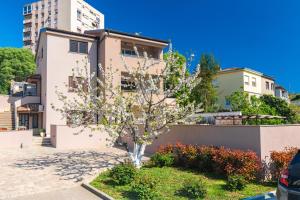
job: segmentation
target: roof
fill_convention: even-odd
[[[46,27],[40,30],[39,38],[38,41],[37,46],[39,46],[40,41],[41,33],[51,31],[49,32],[53,32],[71,35],[95,39],[99,38],[100,37],[94,34],[96,33],[100,33],[103,31],[107,32],[108,34],[110,33],[127,36],[137,38],[153,41],[162,43],[167,44],[171,43],[170,42],[166,40],[157,39],[150,37],[143,36],[129,33],[118,31],[110,29],[102,29],[86,31],[85,32],[84,34],[70,31],[63,30],[61,29],[57,29]],[[37,56],[37,51],[36,54]]]
[[[123,32],[111,29],[100,29],[96,30],[89,30],[84,32],[91,35],[92,34],[98,34],[104,31],[105,32],[109,34],[111,33],[125,36],[136,38],[148,40],[162,43],[167,44],[171,43],[169,41],[155,38],[144,36],[139,35],[130,33]]]
[[[223,69],[218,73],[227,73],[232,72],[245,71],[256,74],[268,79],[274,80],[274,78],[270,76],[257,71],[249,68],[241,68],[237,67],[233,67],[231,68],[227,68]]]
[[[284,87],[280,85],[276,85],[275,88],[277,89],[281,89],[287,91]]]
[[[64,30],[60,29],[56,29],[47,27],[43,28],[40,31],[40,33],[46,32],[51,31],[49,32],[54,32],[66,34],[77,36],[85,37],[89,38],[93,38],[95,39],[98,37],[93,35],[92,35],[84,33],[85,34],[69,31]]]

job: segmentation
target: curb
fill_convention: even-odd
[[[115,199],[105,193],[97,189],[89,184],[85,183],[81,183],[83,184],[81,186],[94,194],[104,200],[113,200]]]

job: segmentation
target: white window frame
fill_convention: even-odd
[[[257,87],[257,81],[256,77],[252,77],[251,83],[252,85],[252,87]]]
[[[248,75],[244,75],[244,83],[245,85],[249,85],[250,83],[250,77]]]

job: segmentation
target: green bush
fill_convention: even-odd
[[[134,179],[137,173],[137,171],[134,165],[130,163],[123,163],[118,165],[117,165],[111,169],[109,175],[113,182],[118,185],[125,185],[131,183]]]
[[[205,197],[207,193],[207,187],[205,183],[202,179],[196,180],[192,179],[194,180],[188,180],[184,183],[183,187],[179,192],[181,195],[186,197],[190,199],[201,199],[205,198]]]
[[[228,176],[226,187],[227,190],[232,191],[243,190],[246,186],[246,182],[244,177],[240,175],[232,175]]]
[[[139,200],[149,200],[158,199],[158,195],[156,192],[155,188],[158,182],[158,181],[153,178],[153,177],[146,175],[142,175],[144,176],[140,176],[135,179],[132,185],[132,192],[135,193],[135,194]]]
[[[174,158],[172,154],[171,153],[167,154],[163,154],[157,153],[155,154],[151,157],[151,161],[154,165],[158,167],[162,167],[166,166],[168,167],[173,165],[174,163]]]

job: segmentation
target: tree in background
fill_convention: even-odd
[[[171,88],[174,88],[180,84],[181,80],[181,74],[185,74],[186,79],[190,75],[188,69],[187,63],[191,63],[192,59],[192,58],[187,59],[184,55],[181,54],[177,51],[171,53],[169,52],[164,54],[164,59],[167,64],[168,64],[167,59],[170,59],[170,56],[176,63],[176,65],[172,64],[169,68],[170,68],[170,74],[166,78],[164,81],[164,89],[167,90]],[[182,85],[182,86],[174,95],[179,105],[183,106],[187,105],[190,101],[190,90],[187,85]],[[185,72],[182,71],[184,70]]]
[[[287,102],[283,100],[270,95],[264,95],[260,97],[252,96],[250,97],[248,93],[242,91],[238,91],[233,93],[233,94],[226,98],[230,103],[232,111],[241,111],[243,115],[266,115],[279,116],[286,117],[286,121],[279,119],[264,119],[257,121],[250,120],[246,120],[246,124],[274,124],[289,123],[293,123],[297,122],[297,116],[296,114]]]
[[[217,94],[215,86],[213,84],[213,80],[215,76],[220,69],[220,67],[212,55],[205,54],[201,56],[200,65],[200,73],[198,78],[202,80],[201,81],[192,91],[191,96],[191,100],[196,102],[194,103],[198,104],[201,103],[203,108],[204,112],[211,112],[216,111]]]
[[[290,106],[286,101],[279,98],[274,97],[269,95],[263,95],[260,99],[265,103],[276,110],[276,113],[280,116],[286,117],[287,121],[291,123],[294,123],[296,118],[296,112],[293,111]]]
[[[9,93],[11,80],[20,81],[24,81],[28,76],[33,74],[35,71],[36,67],[34,57],[30,50],[26,49],[18,48],[0,48],[0,94],[7,94]]]

